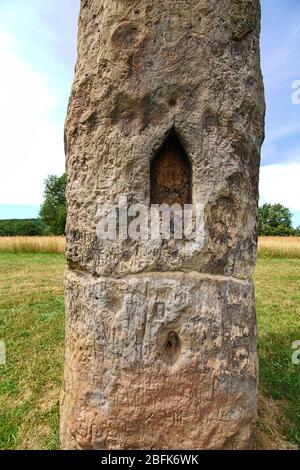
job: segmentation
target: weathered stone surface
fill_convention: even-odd
[[[68,191],[66,298],[67,322],[65,375],[61,425],[62,447],[69,448],[246,448],[251,446],[256,415],[256,321],[251,277],[255,266],[259,161],[263,133],[264,101],[259,59],[259,36],[260,20],[258,0],[82,0],[79,26],[78,59],[66,125],[66,144]],[[205,242],[202,248],[183,240],[148,242],[127,240],[101,241],[96,237],[97,207],[105,203],[117,203],[121,194],[131,202],[150,204],[151,190],[151,162],[172,132],[176,133],[191,164],[193,204],[200,203],[205,207]]]
[[[99,275],[122,274],[156,270],[193,270],[246,278],[252,274],[255,258],[256,244],[257,191],[260,150],[263,134],[262,122],[264,113],[262,81],[259,64],[259,26],[258,1],[209,0],[185,1],[108,1],[90,0],[82,3],[79,34],[79,56],[66,125],[67,159],[69,180],[68,193],[68,240],[67,257],[77,266]],[[150,160],[165,139],[173,126],[176,131],[193,165],[193,202],[205,203],[206,231],[206,243],[201,252],[190,252],[185,249],[185,242],[168,243],[158,249],[155,245],[145,247],[137,241],[128,251],[128,241],[116,241],[113,246],[97,240],[95,229],[97,205],[110,201],[117,203],[120,194],[127,194],[132,201],[150,203]],[[178,250],[178,256],[170,255]]]
[[[227,449],[249,447],[255,422],[256,392],[256,324],[252,284],[218,276],[207,276],[196,273],[183,274],[179,273],[147,274],[126,277],[121,280],[110,278],[93,279],[89,274],[68,271],[66,284],[68,317],[67,328],[66,384],[63,422],[67,423],[64,443],[66,447],[87,449],[190,448]]]

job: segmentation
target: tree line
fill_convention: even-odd
[[[66,189],[66,173],[59,177],[55,175],[49,175],[45,181],[44,186],[44,201],[40,209],[39,218],[35,219],[28,219],[22,220],[18,219],[0,220],[0,236],[39,236],[60,235],[64,235],[66,222],[66,212],[67,214],[65,193]]]
[[[51,175],[46,178],[44,186],[44,201],[40,209],[39,218],[35,219],[26,219],[22,220],[18,219],[0,220],[0,236],[32,236],[55,235],[64,235],[65,231],[67,209],[65,193],[66,189],[66,173],[61,176]],[[280,204],[264,204],[259,209],[259,235],[264,236],[300,236],[300,227],[294,228],[292,222],[292,214],[289,209]]]

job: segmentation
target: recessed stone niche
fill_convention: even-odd
[[[192,204],[192,168],[191,163],[175,131],[172,131],[160,149],[153,158],[150,165],[150,177],[151,191],[150,198],[151,204],[166,204],[170,206],[174,204],[179,204],[183,207],[186,204]]]

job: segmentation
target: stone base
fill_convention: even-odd
[[[256,418],[257,357],[256,348],[257,330],[252,282],[240,281],[229,277],[202,275],[195,273],[148,273],[121,278],[95,278],[86,273],[66,270],[66,305],[67,313],[65,377],[61,408],[61,427],[62,447],[66,449],[246,449],[251,447]]]

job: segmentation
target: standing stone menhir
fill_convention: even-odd
[[[257,332],[252,277],[256,257],[258,182],[261,143],[263,139],[264,101],[259,55],[260,8],[258,0],[82,0],[79,24],[78,59],[66,125],[66,146],[68,179],[67,268],[65,279],[67,319],[64,388],[61,409],[61,441],[64,449],[244,449],[252,446],[256,417],[257,364],[256,338]],[[136,240],[125,237],[107,241],[98,236],[99,208],[106,204],[116,205],[123,196],[132,204],[199,204],[204,206],[204,244],[185,239],[155,240]]]

